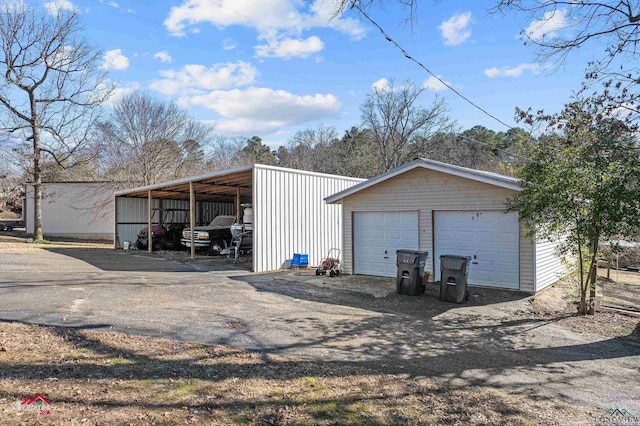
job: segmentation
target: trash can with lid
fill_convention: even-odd
[[[440,287],[440,300],[461,304],[468,299],[467,283],[469,262],[471,257],[451,255],[440,255],[441,278]]]
[[[424,252],[412,250],[397,250],[396,253],[397,258],[396,262],[397,266],[397,272],[396,289],[398,294],[409,295],[415,296],[424,293],[425,289],[422,276],[428,255],[428,252]]]

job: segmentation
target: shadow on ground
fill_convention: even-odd
[[[407,369],[395,362],[373,364],[354,361],[329,362],[323,361],[293,361],[263,354],[256,359],[244,358],[239,361],[233,356],[245,353],[240,350],[202,345],[188,344],[188,354],[166,350],[156,357],[143,347],[136,348],[133,342],[121,342],[117,345],[106,344],[101,337],[83,331],[103,328],[105,324],[95,324],[82,327],[45,327],[77,354],[88,354],[100,360],[118,360],[112,365],[75,360],[73,356],[54,361],[40,363],[0,362],[0,379],[12,381],[15,390],[0,392],[0,396],[17,401],[25,396],[20,390],[20,382],[53,383],[74,380],[85,383],[103,384],[107,387],[133,380],[146,382],[145,398],[133,397],[129,394],[122,398],[117,398],[106,390],[85,395],[79,402],[77,394],[67,394],[66,389],[51,398],[56,406],[81,404],[85,407],[110,409],[122,407],[135,407],[147,410],[184,408],[187,403],[191,409],[249,411],[259,413],[279,407],[304,408],[319,419],[366,416],[362,411],[362,404],[373,401],[389,406],[415,404],[416,398],[424,398],[424,409],[433,413],[433,402],[437,397],[441,418],[449,420],[437,424],[477,424],[464,419],[464,413],[474,409],[466,406],[472,399],[474,403],[501,416],[517,418],[531,416],[523,404],[514,404],[514,396],[526,398],[529,404],[537,404],[543,401],[553,407],[563,408],[559,399],[546,396],[532,396],[528,389],[513,389],[508,385],[493,384],[492,387],[508,389],[509,394],[483,393],[470,394],[468,384],[419,382],[407,376]],[[164,394],[163,383],[186,379],[196,379],[205,383],[236,387],[245,380],[260,380],[257,385],[268,383],[263,381],[282,382],[303,379],[305,384],[315,386],[312,377],[324,380],[345,379],[358,382],[360,377],[393,373],[400,376],[379,376],[376,383],[367,378],[362,389],[324,394],[322,386],[315,390],[302,392],[298,387],[285,384],[285,393],[259,394],[245,398],[247,387],[224,393],[212,399],[207,398],[211,389],[186,403],[179,401],[163,402],[163,398],[151,397],[155,393]],[[415,414],[394,410],[392,419],[385,421],[369,419],[365,424],[416,424]],[[451,373],[461,373],[455,356],[447,362]],[[491,363],[479,361],[475,368],[492,368]],[[168,355],[178,355],[182,359],[167,359]],[[558,355],[556,359],[575,359]],[[532,352],[521,356],[537,356]],[[522,424],[508,421],[502,424]],[[191,389],[197,389],[191,381]]]
[[[70,257],[80,261],[85,262],[104,271],[137,272],[200,272],[240,270],[244,269],[235,265],[228,265],[223,262],[217,263],[194,261],[184,255],[178,260],[170,258],[166,252],[158,252],[150,253],[143,251],[133,250],[129,251],[97,248],[52,248],[42,247],[50,252]]]

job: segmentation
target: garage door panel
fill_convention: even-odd
[[[476,238],[478,242],[483,242],[494,243],[496,240],[496,236],[494,233],[485,231],[480,231],[476,233]]]
[[[435,247],[436,279],[440,279],[440,270],[439,257],[443,254],[450,254],[464,256],[468,256],[472,258],[469,269],[469,284],[514,288],[518,288],[519,272],[519,227],[517,214],[492,211],[449,211],[447,212],[435,212],[434,230],[435,234]]]
[[[386,276],[392,277],[396,275],[397,268],[395,262],[397,249],[418,249],[418,212],[354,212],[354,273],[359,274]]]

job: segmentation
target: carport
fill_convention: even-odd
[[[210,223],[216,215],[235,215],[239,223],[242,215],[241,204],[252,203],[254,220],[253,237],[253,271],[260,272],[288,268],[294,253],[307,253],[311,263],[316,263],[332,248],[342,248],[342,207],[338,205],[326,205],[323,200],[327,196],[346,189],[364,180],[360,179],[257,164],[120,191],[115,194],[115,225],[114,246],[118,248],[118,241],[134,241],[139,231],[154,224],[161,224],[162,214],[154,215],[154,211],[165,209],[188,209],[191,234],[194,226]],[[191,244],[191,258],[195,259],[195,247]],[[148,251],[153,250],[150,243]]]

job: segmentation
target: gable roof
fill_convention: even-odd
[[[519,183],[519,179],[495,173],[477,170],[428,159],[418,158],[349,188],[325,198],[325,202],[329,204],[335,203],[353,194],[416,168],[422,168],[436,171],[472,180],[500,187],[517,191],[521,191],[522,189]]]

